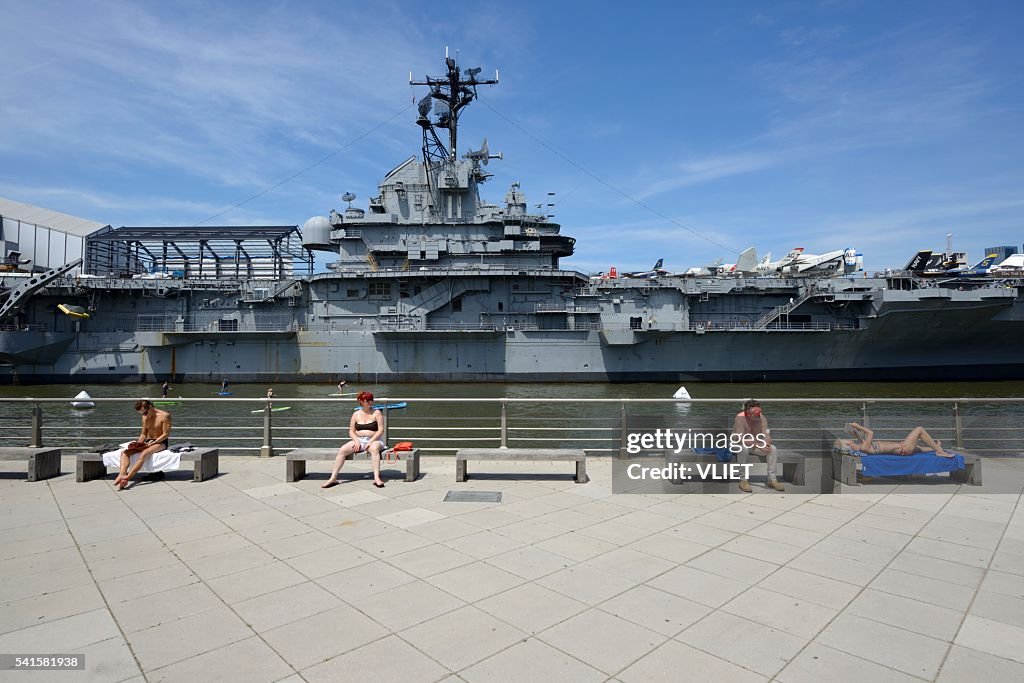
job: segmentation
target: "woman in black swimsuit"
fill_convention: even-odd
[[[347,457],[353,454],[365,451],[370,454],[374,476],[374,487],[383,488],[384,483],[380,475],[380,466],[381,454],[385,445],[382,438],[384,426],[382,412],[373,407],[374,395],[366,391],[358,393],[357,400],[361,408],[351,415],[348,433],[351,440],[339,448],[330,478],[322,485],[322,488],[330,488],[338,483],[337,477]]]

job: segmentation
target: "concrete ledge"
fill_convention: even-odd
[[[286,482],[297,482],[306,476],[306,460],[327,460],[332,461],[337,457],[338,448],[300,448],[289,451],[286,455]],[[420,449],[415,448],[409,451],[399,451],[395,452],[400,459],[404,458],[406,462],[406,482],[415,482],[420,476]],[[354,460],[354,454],[350,454],[345,461]],[[388,464],[382,456],[382,466]]]
[[[519,460],[548,461],[571,461],[576,463],[576,472],[574,480],[577,484],[586,483],[589,479],[586,472],[586,452],[580,449],[539,449],[517,448],[463,448],[456,451],[456,482],[464,482],[468,479],[467,466],[467,460],[498,460],[502,461]]]
[[[55,448],[7,447],[0,447],[0,460],[27,460],[27,481],[34,482],[61,475],[61,464],[60,459],[61,449]]]

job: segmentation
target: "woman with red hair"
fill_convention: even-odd
[[[348,433],[351,440],[339,448],[330,478],[323,484],[321,488],[330,488],[338,483],[337,477],[347,457],[351,455],[365,451],[370,454],[374,476],[374,487],[383,488],[384,483],[380,475],[381,454],[385,446],[382,436],[384,429],[383,415],[381,411],[373,407],[373,393],[362,391],[356,397],[360,407],[351,415]]]

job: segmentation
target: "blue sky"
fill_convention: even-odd
[[[519,181],[532,203],[556,192],[556,219],[577,241],[577,254],[562,264],[588,271],[647,268],[660,256],[673,271],[735,255],[750,245],[777,258],[796,245],[815,253],[855,245],[870,269],[902,265],[916,249],[944,247],[946,233],[976,261],[985,246],[1024,243],[1024,50],[1019,39],[1024,6],[1010,2],[830,2],[643,3],[553,2],[234,3],[6,2],[0,33],[0,195],[115,225],[295,224],[344,206],[340,194],[354,191],[362,207],[386,171],[420,149],[408,73],[439,75],[445,46],[459,51],[461,66],[501,71],[501,85],[482,91],[461,119],[460,152],[487,137],[492,151],[504,153],[482,195],[500,204],[510,182]],[[284,184],[276,184],[325,158],[329,158]]]

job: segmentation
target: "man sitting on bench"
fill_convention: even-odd
[[[753,438],[754,446],[741,450],[738,459],[740,463],[749,463],[752,456],[767,463],[767,481],[766,488],[781,492],[785,489],[777,480],[777,466],[778,454],[777,449],[772,443],[770,432],[766,418],[763,413],[759,403],[756,399],[749,399],[743,403],[743,410],[736,415],[733,428],[733,439],[740,440],[744,436],[748,435]],[[739,487],[741,491],[749,494],[752,490],[748,480],[740,480]]]
[[[118,490],[123,490],[143,466],[147,457],[168,447],[169,437],[171,426],[171,417],[168,412],[156,409],[148,400],[143,399],[136,402],[134,409],[142,418],[142,427],[139,438],[121,451],[120,458],[120,471],[114,483]],[[132,456],[138,454],[136,462],[129,468]]]

